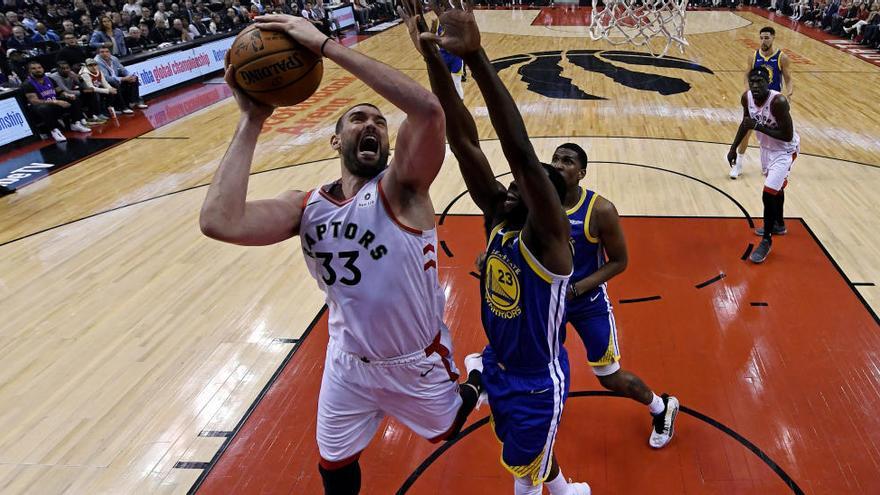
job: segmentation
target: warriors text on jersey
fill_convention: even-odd
[[[445,297],[438,280],[436,255],[437,243],[436,229],[421,231],[407,227],[397,221],[382,191],[381,181],[384,171],[366,184],[350,200],[339,202],[327,193],[328,186],[311,191],[306,198],[300,229],[302,247],[309,270],[325,294],[329,310],[329,331],[343,351],[372,359],[386,359],[423,350],[435,339],[442,326]]]
[[[754,63],[753,67],[763,66],[767,68],[770,77],[769,88],[776,91],[781,91],[782,85],[782,72],[780,59],[782,55],[781,50],[778,50],[769,57],[765,57],[761,54],[760,50],[756,50]]]

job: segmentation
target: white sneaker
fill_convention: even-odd
[[[670,442],[674,435],[674,430],[675,420],[680,407],[679,402],[676,397],[666,394],[662,394],[662,398],[665,405],[664,411],[658,414],[653,416],[653,426],[649,440],[649,445],[654,448],[658,449],[663,447]]]
[[[471,371],[476,370],[482,373],[483,369],[482,356],[480,353],[472,353],[474,354],[467,355],[464,360],[466,372],[469,375]],[[475,409],[479,410],[483,403],[487,402],[488,398],[487,394],[484,389],[479,395]]]
[[[591,495],[591,489],[588,483],[582,482],[572,483],[570,480],[568,485],[569,491],[567,492],[571,495]]]
[[[742,172],[742,165],[737,163],[734,163],[731,167],[729,175],[730,178],[736,180]]]
[[[130,108],[124,108],[122,111],[123,114],[132,114],[135,112]]]
[[[51,130],[51,135],[53,139],[57,142],[66,142],[67,140],[66,138],[63,134],[58,128],[55,128]]]
[[[134,106],[139,109],[144,109],[148,108],[148,105],[144,103],[139,103]]]
[[[78,122],[74,122],[76,123],[71,124],[70,129],[72,131],[84,133],[90,133],[91,129],[83,125]]]

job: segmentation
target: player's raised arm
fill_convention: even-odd
[[[431,183],[439,171],[445,154],[445,118],[438,100],[431,92],[399,71],[358,52],[342,46],[323,34],[309,20],[287,15],[264,15],[256,18],[259,28],[284,32],[315,53],[325,56],[349,72],[405,113],[407,117],[399,129],[395,149],[394,162],[388,174],[389,182],[385,188],[392,200],[399,198],[398,193],[405,192],[394,190],[399,186],[409,191],[426,194]]]
[[[524,122],[512,97],[501,81],[480,45],[480,34],[469,2],[462,2],[464,9],[444,10],[439,20],[445,29],[442,36],[426,33],[420,36],[437,43],[445,49],[462,57],[468,66],[486,102],[492,124],[498,135],[504,153],[529,212],[528,220],[524,229],[525,242],[536,250],[549,269],[557,273],[568,273],[571,268],[571,258],[559,255],[563,249],[568,250],[568,240],[570,236],[570,225],[562,209],[560,199],[530,142]]]
[[[230,145],[215,174],[202,207],[199,220],[202,233],[214,239],[240,245],[267,245],[285,240],[297,234],[302,212],[302,203],[305,193],[298,191],[288,191],[273,199],[247,201],[246,197],[249,175],[258,136],[265,120],[271,115],[273,108],[253,101],[236,88],[233,69],[228,69],[225,78],[232,89],[241,112],[241,116]]]
[[[404,0],[398,11],[406,23],[414,45],[425,60],[432,90],[439,100],[446,116],[446,132],[451,150],[459,163],[459,167],[471,197],[487,219],[494,219],[504,201],[506,189],[495,179],[489,163],[480,146],[476,125],[472,116],[457,93],[448,69],[443,60],[436,45],[419,37],[420,33],[429,31],[425,22],[420,0]]]

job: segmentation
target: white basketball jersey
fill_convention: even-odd
[[[781,93],[770,89],[770,93],[763,105],[759,107],[754,100],[751,91],[747,91],[748,109],[750,117],[758,122],[772,129],[778,128],[777,122],[771,111],[771,104],[775,97]],[[769,151],[777,151],[789,153],[797,152],[799,148],[799,136],[794,129],[792,140],[787,142],[772,137],[760,132],[754,132],[762,149]]]
[[[426,231],[419,231],[400,224],[394,216],[382,192],[380,180],[384,172],[363,186],[352,199],[339,203],[321,187],[307,196],[299,231],[305,258],[311,274],[325,293],[329,312],[329,331],[342,350],[371,359],[387,359],[423,350],[432,342],[443,324],[445,297],[438,280],[436,228]]]

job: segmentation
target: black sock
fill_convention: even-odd
[[[772,194],[765,190],[762,195],[762,200],[764,208],[763,215],[763,230],[764,228],[763,238],[772,242],[772,234],[774,223],[776,216],[776,206],[777,202],[774,194]]]
[[[481,378],[481,372],[477,370],[472,370],[469,374],[467,380],[463,383],[459,384],[459,392],[462,402],[452,426],[444,439],[448,440],[454,437],[459,433],[467,418],[476,406],[479,396],[482,391]]]
[[[361,473],[358,460],[351,463],[338,469],[328,470],[319,465],[319,471],[321,475],[324,488],[325,495],[358,495],[361,485]]]
[[[784,189],[777,194],[777,215],[775,225],[776,226],[781,229],[784,225],[784,216],[783,211],[785,196]]]

